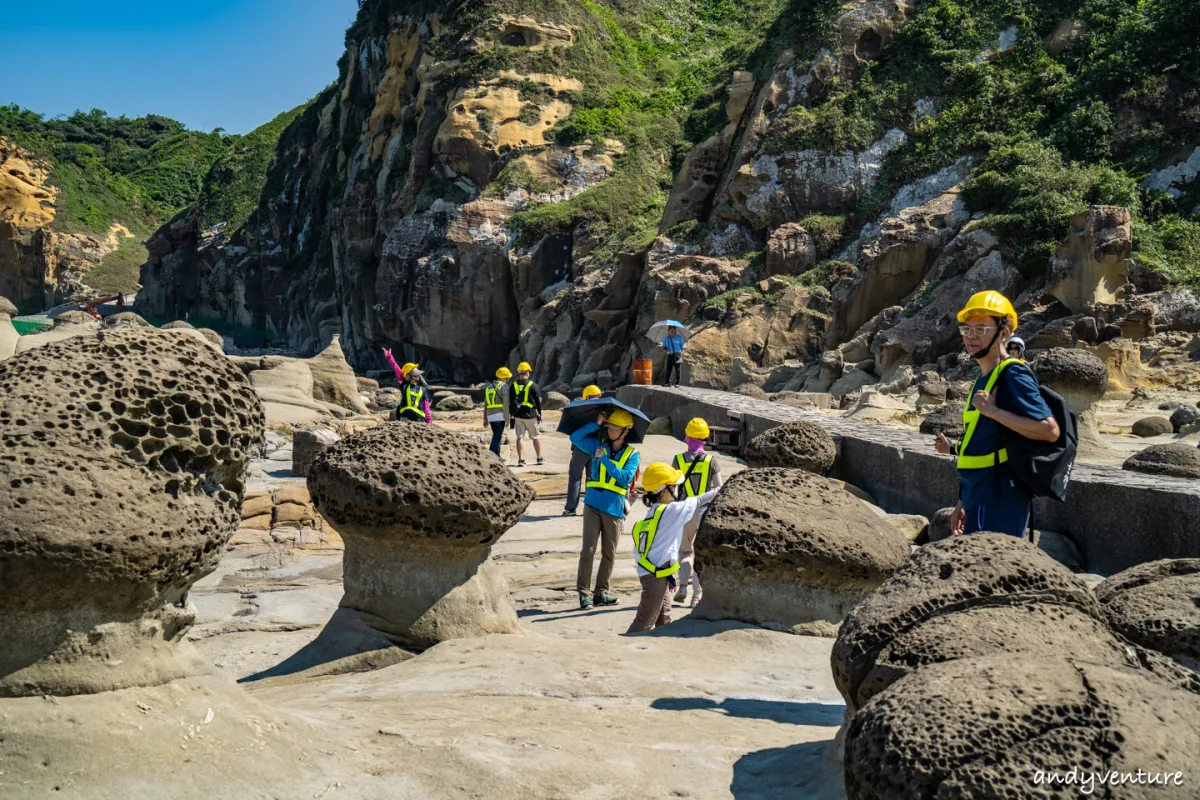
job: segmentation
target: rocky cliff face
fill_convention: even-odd
[[[87,283],[87,274],[101,263],[106,255],[116,250],[124,239],[134,235],[122,224],[113,224],[104,237],[59,232],[52,227],[57,212],[56,203],[58,189],[48,183],[49,171],[45,163],[18,146],[0,136],[0,296],[7,297],[20,308],[36,310],[82,298],[89,298],[96,293]]]
[[[139,302],[153,317],[210,316],[261,330],[305,353],[315,353],[337,332],[348,357],[359,369],[380,366],[379,347],[398,348],[440,377],[474,382],[509,360],[529,360],[543,384],[624,380],[634,359],[656,355],[643,332],[663,316],[687,320],[693,331],[688,378],[699,385],[726,386],[735,361],[783,386],[818,388],[853,372],[856,380],[894,381],[901,367],[926,368],[955,347],[953,307],[977,288],[999,288],[1020,299],[1033,329],[1123,301],[1125,277],[1155,272],[1131,270],[1130,214],[1152,226],[1165,209],[1195,226],[1184,162],[1193,150],[1167,144],[1200,137],[1187,114],[1169,115],[1152,180],[1171,180],[1168,204],[1152,214],[1141,190],[1124,173],[1067,161],[1120,155],[1147,124],[1137,114],[1104,128],[1086,157],[1078,156],[1080,129],[1121,87],[1100,88],[1078,59],[1081,38],[1061,33],[1093,26],[1098,49],[1121,43],[1111,20],[1064,20],[1047,6],[1028,13],[968,2],[955,23],[936,0],[856,0],[846,5],[796,0],[781,12],[742,11],[741,55],[694,56],[687,48],[731,19],[708,10],[679,11],[653,29],[661,3],[482,3],[468,12],[451,3],[397,4],[374,0],[348,33],[341,77],[283,133],[254,216],[237,230],[206,226],[196,212],[176,219],[151,239]],[[1050,128],[1037,70],[1052,61],[1081,86],[1074,129]],[[689,95],[677,73],[701,63],[710,83]],[[1186,248],[1169,245],[1156,264],[1161,282]],[[1167,81],[1181,98],[1195,87],[1187,70]],[[675,49],[657,55],[650,43],[674,36]],[[1101,202],[1130,210],[1120,212],[1087,209]],[[1027,135],[1059,147],[1020,144]]]

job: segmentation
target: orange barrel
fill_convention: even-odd
[[[640,359],[634,361],[633,374],[633,382],[637,385],[652,385],[652,376],[653,374],[652,361],[648,359]]]

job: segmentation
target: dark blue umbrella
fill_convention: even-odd
[[[624,404],[614,399],[601,397],[584,400],[573,401],[563,408],[557,431],[569,435],[575,432],[587,424],[595,422],[599,413],[619,409],[627,411],[633,416],[634,425],[626,440],[631,443],[642,443],[651,420],[637,409]]]

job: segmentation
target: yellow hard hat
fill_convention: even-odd
[[[602,395],[602,391],[597,385],[589,385],[583,389],[582,395],[582,399],[589,399],[593,397],[598,397]]]
[[[634,424],[634,419],[631,413],[623,409],[616,409],[607,416],[606,421],[606,425],[627,429],[631,429]]]
[[[517,372],[531,372],[533,367],[527,362],[521,362],[517,368]]]
[[[710,434],[709,426],[705,420],[701,418],[693,418],[687,425],[685,431],[686,436],[696,439],[702,439],[706,440]]]
[[[1007,318],[1009,322],[1009,330],[1016,332],[1018,325],[1018,320],[1016,312],[1010,300],[996,290],[987,290],[974,294],[969,300],[957,316],[958,323],[962,323],[972,316],[977,315],[982,315]]]
[[[496,371],[495,376],[497,379],[506,380],[512,377],[512,372],[506,367],[502,366]]]
[[[410,362],[403,365],[401,372],[403,377],[408,377],[409,373],[414,370],[418,369],[418,364]]]
[[[669,464],[661,462],[657,462],[648,466],[642,476],[642,490],[650,494],[655,494],[665,487],[681,485],[685,478],[685,474]]]

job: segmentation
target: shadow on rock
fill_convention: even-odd
[[[681,711],[716,711],[728,716],[807,726],[835,727],[841,724],[844,713],[844,705],[818,702],[801,702],[744,698],[727,698],[719,702],[709,698],[695,697],[686,698],[658,698],[652,702],[651,707],[658,710]]]
[[[793,800],[800,797],[809,800],[840,800],[845,797],[841,765],[827,758],[826,754],[831,744],[831,739],[797,744],[788,747],[766,749],[746,754],[734,764],[730,792],[738,800]]]

